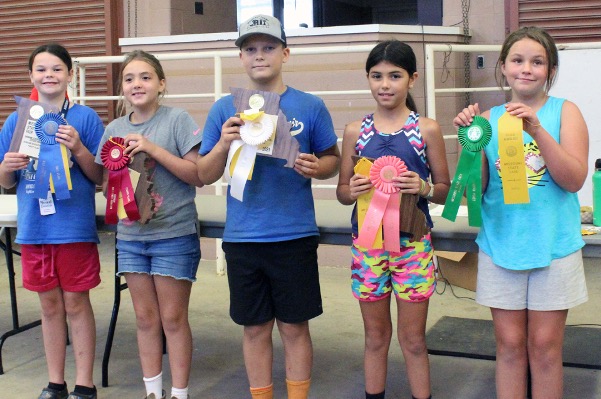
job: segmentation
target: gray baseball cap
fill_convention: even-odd
[[[282,25],[278,19],[272,16],[260,14],[252,17],[239,26],[239,37],[235,42],[236,47],[240,47],[249,36],[256,34],[264,34],[275,38],[283,43],[284,47],[287,47],[286,36]]]

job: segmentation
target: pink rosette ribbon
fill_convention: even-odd
[[[375,191],[370,203],[361,229],[357,240],[357,244],[366,248],[372,248],[381,223],[383,224],[384,240],[384,249],[388,251],[400,252],[400,197],[399,188],[394,185],[394,179],[407,170],[405,163],[401,159],[394,156],[383,156],[375,160],[370,170],[370,179],[375,189]]]

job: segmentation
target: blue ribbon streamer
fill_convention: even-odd
[[[69,199],[70,195],[60,147],[56,141],[55,136],[60,125],[66,125],[66,121],[58,114],[52,113],[48,113],[39,118],[36,122],[35,127],[35,131],[41,143],[34,192],[34,197],[43,199],[47,198],[51,174],[53,182],[57,200]]]

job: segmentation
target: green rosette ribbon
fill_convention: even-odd
[[[482,182],[481,172],[482,164],[482,158],[480,152],[490,142],[492,134],[491,126],[486,118],[479,116],[475,116],[471,125],[464,127],[460,127],[458,131],[458,140],[462,147],[462,151],[458,163],[455,175],[445,202],[444,209],[441,216],[451,221],[455,221],[460,204],[464,191],[466,192],[467,203],[468,207],[468,222],[470,226],[476,227],[480,227],[482,223],[481,212]]]

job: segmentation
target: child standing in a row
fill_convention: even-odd
[[[576,193],[583,185],[587,175],[588,143],[588,130],[580,111],[573,102],[547,95],[558,70],[558,52],[554,40],[543,29],[528,26],[514,32],[505,39],[497,64],[499,87],[511,86],[511,100],[481,114],[491,122],[492,140],[485,150],[482,209],[482,225],[476,241],[480,247],[476,301],[491,308],[497,345],[496,358],[497,395],[499,399],[525,397],[527,388],[527,369],[531,371],[532,399],[559,399],[563,397],[563,377],[562,350],[568,309],[584,302],[588,299],[581,250],[584,244],[581,236],[579,202]],[[505,205],[502,184],[503,171],[499,166],[499,120],[506,112],[523,120],[524,159],[528,180],[529,203]],[[453,121],[456,127],[469,125],[480,111],[477,103],[464,109]]]
[[[72,188],[69,199],[58,200],[52,193],[43,202],[32,195],[37,173],[32,162],[24,153],[8,152],[17,122],[17,113],[12,113],[5,122],[0,133],[0,185],[6,188],[17,186],[18,213],[16,242],[21,244],[21,256],[23,285],[26,289],[37,292],[40,298],[43,339],[50,383],[43,390],[38,399],[93,399],[97,397],[93,379],[93,366],[95,355],[96,331],[94,315],[88,292],[100,283],[100,264],[97,246],[99,241],[96,229],[94,196],[96,186],[102,183],[102,167],[94,163],[94,155],[103,132],[103,122],[91,108],[72,103],[64,95],[73,75],[72,61],[68,51],[60,44],[47,44],[34,49],[29,59],[29,72],[31,81],[38,93],[38,100],[62,110],[61,114],[69,124],[60,126],[55,136],[57,143],[65,145],[70,151],[73,165],[70,169]],[[70,394],[64,378],[67,335],[67,320],[69,321],[76,367],[75,389]]]
[[[369,193],[374,186],[369,177],[354,173],[354,156],[377,158],[384,156],[395,156],[404,161],[407,170],[394,177],[392,183],[402,194],[418,194],[420,198],[414,212],[423,212],[428,225],[433,226],[428,210],[428,201],[444,203],[450,184],[444,143],[438,123],[431,119],[420,116],[409,92],[417,78],[416,59],[410,45],[394,40],[379,43],[370,53],[366,63],[367,81],[377,105],[374,113],[348,125],[344,132],[341,167],[337,191],[338,200],[345,205],[355,204],[359,196]],[[429,363],[425,337],[425,331],[429,300],[435,289],[434,265],[432,261],[433,252],[430,233],[418,238],[401,232],[399,252],[364,247],[358,244],[357,208],[353,211],[352,286],[353,295],[359,300],[365,331],[365,346],[364,359],[366,399],[385,399],[388,353],[393,330],[390,311],[391,293],[395,295],[398,316],[397,333],[407,369],[408,377],[413,398],[430,398],[430,382]],[[400,218],[411,218],[411,214],[403,214]]]
[[[131,295],[136,317],[139,352],[148,399],[166,398],[162,385],[163,330],[166,338],[172,379],[171,399],[187,399],[192,353],[192,336],[188,318],[188,309],[192,284],[195,280],[200,257],[200,245],[196,226],[198,218],[194,200],[196,193],[195,186],[200,186],[195,163],[201,136],[199,127],[185,111],[160,105],[160,101],[166,90],[165,74],[159,61],[151,54],[138,50],[128,54],[121,66],[120,78],[122,94],[131,106],[130,113],[108,124],[101,145],[111,137],[123,137],[126,153],[131,157],[143,151],[150,157],[145,166],[152,181],[152,194],[155,214],[146,225],[126,219],[119,221],[117,232],[118,274],[124,275]],[[103,163],[98,152],[96,162]],[[105,185],[108,176],[105,170]]]
[[[286,86],[282,79],[282,66],[288,61],[290,54],[283,28],[275,17],[264,15],[258,15],[241,24],[236,44],[240,49],[240,59],[249,79],[247,88],[280,94],[280,108],[288,121],[293,123],[291,134],[299,141],[301,153],[296,160],[294,169],[284,167],[281,159],[256,156],[252,178],[245,185],[243,202],[232,197],[230,187],[227,198],[227,214],[223,246],[227,262],[230,293],[230,315],[235,322],[244,326],[243,347],[246,370],[253,399],[271,399],[273,395],[272,365],[273,361],[272,330],[276,323],[284,345],[288,399],[307,399],[309,391],[313,353],[308,321],[322,313],[317,257],[318,236],[311,187],[311,179],[327,179],[338,172],[339,153],[332,121],[323,101],[314,96]],[[245,123],[237,114],[231,94],[216,102],[208,115],[198,163],[198,172],[203,183],[210,184],[220,179],[224,172],[231,143],[240,138],[240,126]]]

